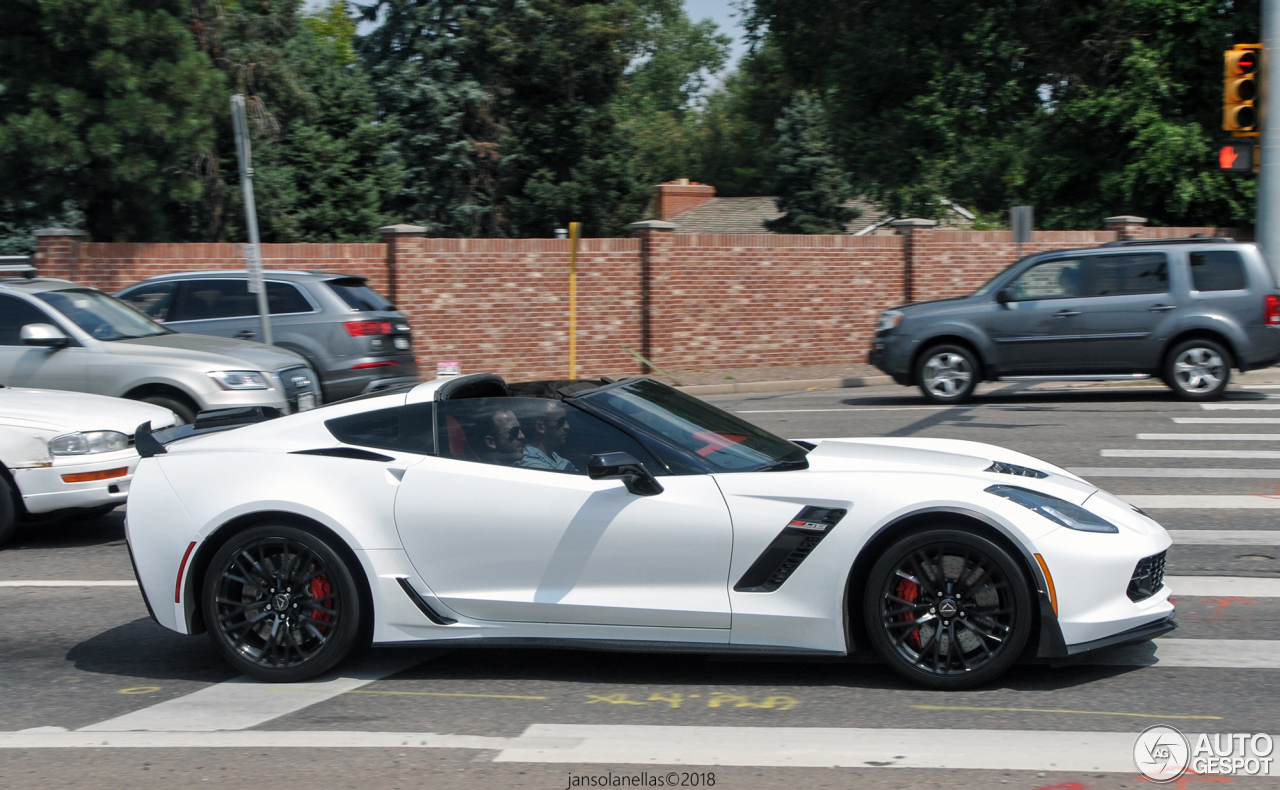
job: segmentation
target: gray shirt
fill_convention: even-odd
[[[550,456],[531,444],[525,444],[523,457],[516,463],[517,467],[574,472],[578,471],[571,462],[552,451]]]

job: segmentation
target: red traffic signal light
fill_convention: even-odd
[[[1231,141],[1220,143],[1218,147],[1218,167],[1220,172],[1226,172],[1245,173],[1253,171],[1254,161],[1254,146],[1252,142]]]
[[[1261,87],[1257,78],[1261,63],[1261,44],[1239,44],[1224,53],[1223,129],[1231,132],[1234,137],[1258,137],[1259,111],[1261,100]]]

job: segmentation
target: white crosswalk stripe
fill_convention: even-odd
[[[1187,434],[1165,433],[1139,433],[1137,439],[1147,441],[1275,441],[1280,440],[1280,434],[1238,433],[1195,433]]]
[[[1190,468],[1126,467],[1071,467],[1067,470],[1086,479],[1098,477],[1200,478],[1249,479],[1280,479],[1280,469],[1236,469]]]

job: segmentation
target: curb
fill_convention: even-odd
[[[855,388],[894,384],[891,376],[875,376],[798,380],[735,383],[674,387],[679,391],[694,395],[710,395],[789,392],[823,389]]]

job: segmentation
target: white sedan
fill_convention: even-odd
[[[0,386],[0,545],[10,538],[22,518],[67,515],[97,516],[106,513],[125,502],[139,457],[133,446],[133,434],[139,423],[148,422],[156,429],[173,426],[177,417],[168,409],[145,403],[85,393]]]
[[[147,605],[160,625],[188,635],[206,631],[229,663],[248,675],[277,682],[310,678],[336,665],[360,642],[441,646],[540,645],[605,649],[831,656],[873,650],[902,675],[931,688],[962,688],[991,681],[1017,660],[1055,662],[1094,649],[1153,638],[1174,629],[1172,604],[1162,578],[1169,534],[1143,513],[1060,468],[1010,450],[971,442],[919,439],[782,439],[713,406],[647,379],[508,383],[491,374],[476,374],[389,391],[274,420],[255,410],[157,434],[139,430],[140,462],[129,506],[127,535]]]

